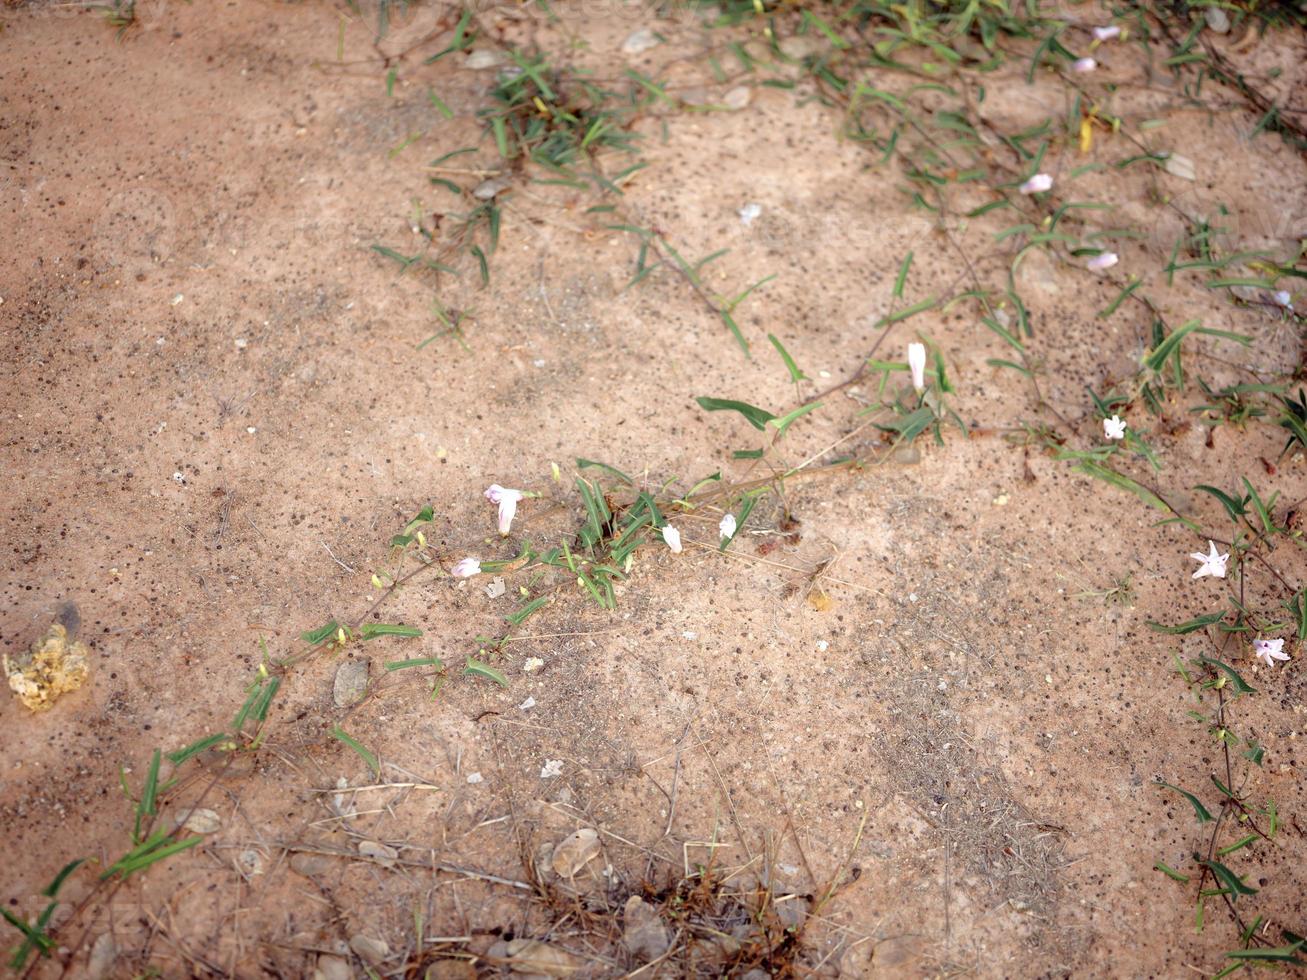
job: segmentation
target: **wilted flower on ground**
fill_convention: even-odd
[[[1214,542],[1209,541],[1209,554],[1193,553],[1189,557],[1201,563],[1199,568],[1191,577],[1197,578],[1209,575],[1223,579],[1226,575],[1226,567],[1229,557],[1229,553],[1219,554]]]
[[[468,557],[456,563],[452,570],[451,574],[455,577],[460,578],[469,578],[481,573],[481,566],[479,560],[472,557]]]
[[[524,499],[524,494],[518,490],[505,488],[496,484],[490,486],[485,492],[485,498],[498,505],[498,525],[500,534],[506,536],[509,532],[515,515],[518,502]]]
[[[662,537],[673,553],[680,553],[683,549],[679,531],[669,523],[661,528]]]
[[[1099,26],[1092,29],[1093,38],[1101,42],[1117,38],[1121,33],[1121,27],[1114,25],[1108,26]]]
[[[1104,434],[1107,439],[1119,440],[1124,438],[1127,426],[1126,422],[1115,415],[1111,416],[1113,417],[1103,420]]]
[[[1119,260],[1118,254],[1111,252],[1104,252],[1091,258],[1087,263],[1087,267],[1090,271],[1099,272],[1115,266]]]
[[[1071,66],[1071,70],[1076,73],[1089,73],[1094,71],[1097,67],[1097,63],[1095,59],[1090,57],[1083,57],[1074,61]]]
[[[719,534],[721,538],[726,539],[733,537],[737,529],[737,521],[735,517],[732,513],[727,513],[722,518],[719,525]]]
[[[1274,666],[1275,661],[1287,661],[1290,657],[1283,652],[1284,639],[1265,640],[1256,638],[1253,643],[1255,656],[1265,662],[1266,666]]]
[[[923,343],[909,343],[907,352],[908,362],[911,373],[913,388],[919,392],[924,389],[924,375],[926,363],[926,349]]]
[[[1293,307],[1291,300],[1291,295],[1288,291],[1280,290],[1273,293],[1273,299],[1278,305],[1292,313]]]
[[[1049,174],[1039,173],[1032,176],[1018,187],[1021,194],[1030,194],[1044,192],[1048,191],[1053,185],[1053,179]]]

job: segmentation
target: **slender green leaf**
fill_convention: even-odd
[[[438,667],[443,669],[443,663],[439,657],[432,656],[430,657],[416,658],[399,661],[387,662],[384,664],[384,668],[387,672],[415,667],[432,666]]]
[[[754,427],[760,431],[764,431],[766,423],[776,418],[773,414],[755,406],[742,402],[733,400],[704,397],[697,397],[696,402],[706,411],[734,411],[740,414]]]
[[[1194,809],[1197,819],[1200,824],[1208,822],[1214,819],[1212,815],[1203,805],[1196,796],[1178,787],[1171,784],[1159,781],[1157,785],[1170,789],[1182,795],[1190,802]]]
[[[1181,635],[1191,633],[1221,621],[1227,614],[1225,609],[1217,612],[1195,618],[1174,626],[1168,626],[1152,621],[1147,622],[1148,627],[1160,633],[1172,635]]]
[[[791,382],[796,383],[802,380],[807,380],[806,374],[801,370],[778,338],[773,334],[768,333],[768,339],[781,357],[789,373]]]
[[[509,687],[507,679],[501,672],[472,656],[468,656],[466,660],[464,674],[483,678],[493,681],[503,687]]]
[[[391,636],[407,638],[413,638],[423,636],[423,631],[419,628],[398,624],[366,623],[360,627],[360,635],[364,641],[383,636]]]
[[[381,772],[377,758],[371,751],[337,725],[331,731],[332,736],[354,751],[368,766],[376,778],[381,776]]]

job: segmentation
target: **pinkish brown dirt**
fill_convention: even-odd
[[[589,457],[660,483],[748,471],[729,452],[759,444],[737,418],[700,411],[700,394],[787,405],[794,395],[764,336],[775,332],[820,385],[844,379],[867,353],[903,255],[916,252],[909,290],[920,296],[957,279],[958,259],[861,146],[836,139],[837,115],[786,90],[757,86],[740,112],[666,114],[637,124],[650,166],[626,186],[625,205],[696,257],[729,247],[708,278],[724,294],[777,274],[739,309],[752,361],[677,275],[656,275],[628,291],[636,247],[567,187],[523,185],[511,193],[486,289],[470,263],[438,292],[445,306],[473,311],[464,347],[436,334],[430,281],[370,252],[374,242],[417,251],[408,216],[465,209],[428,180],[428,161],[465,144],[479,149],[449,166],[494,167],[497,156],[473,117],[494,77],[452,57],[422,66],[448,34],[408,51],[390,96],[384,61],[433,30],[421,7],[379,44],[345,8],[239,0],[225,5],[152,4],[119,40],[99,15],[58,6],[5,10],[0,21],[0,324],[3,328],[3,652],[22,652],[66,598],[80,604],[92,681],[42,715],[0,700],[4,904],[17,915],[40,911],[39,890],[74,857],[110,863],[127,847],[133,814],[118,777],[137,787],[153,749],[173,750],[228,724],[262,655],[289,652],[300,632],[367,606],[391,536],[429,502],[437,554],[506,556],[481,489],[493,482],[535,490],[514,531],[540,541],[579,511],[549,471]],[[571,595],[537,616],[500,661],[508,689],[454,674],[437,696],[382,661],[435,655],[456,666],[513,606],[472,581],[418,580],[383,615],[424,629],[421,640],[382,640],[289,671],[264,742],[203,793],[222,826],[203,843],[71,915],[96,872],[75,875],[54,922],[78,976],[99,936],[117,947],[104,975],[306,976],[358,933],[387,942],[386,976],[413,962],[414,914],[448,957],[483,956],[498,937],[542,937],[580,957],[582,976],[622,976],[640,964],[522,888],[530,856],[582,826],[598,828],[602,850],[576,888],[620,930],[621,902],[711,863],[742,891],[763,878],[800,908],[847,880],[804,930],[810,976],[1178,976],[1219,970],[1236,937],[1218,908],[1195,936],[1191,894],[1152,867],[1184,864],[1201,839],[1186,803],[1154,781],[1205,787],[1219,756],[1171,659],[1201,650],[1198,638],[1158,636],[1145,625],[1204,613],[1220,587],[1191,577],[1193,539],[1123,495],[1012,439],[953,435],[919,459],[790,483],[785,501],[800,534],[783,535],[778,507],[761,507],[732,555],[715,551],[715,517],[685,518],[686,553],[643,548],[614,613]],[[1103,68],[1123,84],[1115,111],[1164,121],[1163,133],[1198,164],[1199,180],[1107,169],[1087,189],[1152,236],[1123,248],[1124,265],[1157,270],[1178,228],[1160,198],[1225,204],[1245,248],[1294,238],[1307,220],[1304,162],[1237,105],[1213,118],[1191,109],[1122,46]],[[1304,676],[1299,659],[1273,672],[1240,662],[1256,688],[1240,721],[1267,749],[1242,791],[1280,806],[1282,837],[1241,863],[1260,891],[1245,904],[1279,928],[1304,926]],[[1085,390],[1132,371],[1147,333],[1138,311],[1095,319],[1115,294],[1031,254],[1019,271],[1052,406],[1071,419],[1085,415]],[[1207,430],[1175,405],[1159,482],[1215,524],[1220,512],[1187,488],[1250,476],[1288,501],[1305,493],[1303,456],[1278,457],[1284,440],[1265,428]],[[997,432],[1036,415],[1020,379],[985,365],[1002,347],[961,305],[919,324],[950,357],[962,419]],[[1251,353],[1204,342],[1204,369],[1219,377],[1229,356],[1287,375],[1298,365],[1301,333],[1181,276],[1173,288],[1148,273],[1168,312],[1256,337]],[[530,38],[616,77],[631,15],[560,11],[558,24],[509,8],[489,18],[506,39]],[[990,82],[991,121],[1018,124],[1060,112],[1064,93],[1014,66]],[[792,437],[787,459],[798,463],[852,433],[863,390],[852,388]],[[684,13],[656,25],[670,40],[633,61],[647,71],[704,42],[696,18]],[[332,703],[339,657],[368,658],[376,693],[353,710]],[[987,280],[1009,257],[986,257],[997,215],[961,232]],[[643,976],[678,976],[714,951],[689,943]],[[340,724],[382,760],[383,780],[329,734]],[[360,840],[388,843],[402,863],[315,855],[356,851]],[[1087,161],[1118,159],[1126,149],[1101,132]],[[721,91],[704,69],[684,67],[672,81]],[[1101,597],[1130,575],[1132,602]],[[431,108],[429,86],[454,110],[449,122]],[[1307,571],[1301,551],[1283,561],[1299,582]],[[736,211],[753,200],[763,214],[745,227]]]

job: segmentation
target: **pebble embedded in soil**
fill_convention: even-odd
[[[211,834],[217,832],[221,826],[221,818],[214,810],[206,808],[196,808],[176,814],[178,824],[186,829],[199,834]]]
[[[629,35],[623,43],[621,49],[623,53],[630,55],[637,55],[651,49],[659,44],[659,40],[649,28],[642,28]]]
[[[333,858],[323,855],[304,853],[297,853],[291,856],[289,863],[292,870],[299,874],[310,878],[324,874],[332,868],[335,862]]]
[[[632,955],[645,962],[658,958],[668,949],[671,940],[667,929],[657,911],[636,894],[627,900],[623,910],[623,944]]]
[[[369,660],[346,660],[340,664],[335,675],[333,686],[333,701],[339,707],[348,707],[360,701],[366,692],[368,683]]]
[[[551,865],[556,874],[563,878],[572,878],[590,861],[599,855],[601,849],[597,831],[591,828],[582,828],[567,837],[556,846],[551,857]]]
[[[370,937],[363,934],[356,934],[349,939],[349,947],[361,958],[366,962],[374,966],[383,962],[390,954],[390,949],[387,943],[383,940]]]

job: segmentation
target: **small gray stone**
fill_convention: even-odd
[[[499,67],[505,63],[505,59],[501,53],[494,49],[476,49],[468,56],[464,63],[467,68],[474,70],[485,70]]]
[[[1214,6],[1206,8],[1205,17],[1208,27],[1215,32],[1223,35],[1228,33],[1231,26],[1229,18],[1227,14],[1223,9]]]
[[[813,35],[792,35],[782,39],[779,46],[783,55],[794,60],[801,60],[810,56],[814,56],[830,49],[831,44]]]
[[[491,200],[511,186],[511,180],[505,177],[494,177],[486,180],[477,185],[472,193],[477,200]]]
[[[623,910],[623,944],[632,955],[645,962],[658,958],[668,949],[670,942],[668,931],[656,909],[649,906],[640,896],[634,895],[627,900]]]
[[[335,863],[333,859],[324,855],[305,853],[297,853],[292,855],[289,861],[290,868],[297,873],[310,878],[324,874],[331,870]]]
[[[375,966],[383,962],[390,954],[390,948],[384,940],[374,938],[361,934],[356,934],[349,939],[350,948],[361,958],[366,962]]]
[[[737,86],[725,93],[722,102],[727,108],[734,110],[739,110],[745,108],[750,104],[752,96],[752,90],[745,86]]]
[[[599,855],[601,849],[597,831],[591,828],[582,828],[567,837],[554,848],[551,858],[551,867],[562,878],[572,878],[590,861]]]
[[[319,955],[313,976],[314,980],[353,980],[353,972],[347,961],[339,957],[328,955]]]
[[[623,43],[621,49],[623,53],[630,55],[638,55],[658,45],[660,41],[649,28],[642,28],[629,35]]]
[[[105,980],[110,974],[117,956],[117,949],[112,933],[105,933],[96,938],[91,949],[86,974],[87,980]]]
[[[345,660],[338,668],[334,679],[333,690],[334,703],[339,707],[348,707],[360,701],[365,694],[368,686],[369,660]]]
[[[1190,158],[1179,154],[1172,153],[1167,156],[1164,166],[1166,171],[1170,174],[1186,180],[1196,181],[1196,173],[1194,163]]]
[[[386,867],[394,867],[398,852],[393,848],[375,841],[366,840],[358,843],[358,850],[361,856],[371,858]]]
[[[504,961],[514,972],[552,977],[564,977],[573,975],[580,970],[582,963],[579,958],[567,951],[538,940],[522,938],[509,941],[499,940],[489,948],[488,955],[494,959]]]
[[[177,824],[197,834],[213,834],[221,828],[221,818],[214,810],[206,808],[195,808],[181,810],[176,816]]]
[[[773,907],[778,920],[785,929],[797,929],[801,927],[806,919],[807,913],[807,901],[801,897],[796,897],[785,900],[775,902]]]

